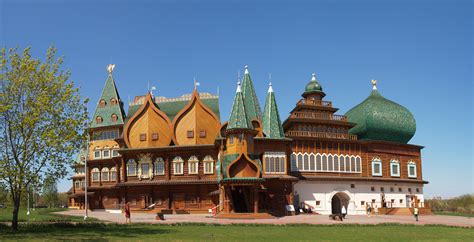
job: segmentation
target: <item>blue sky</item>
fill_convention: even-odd
[[[238,70],[248,63],[262,107],[265,98],[270,72],[282,119],[285,119],[298,100],[312,72],[316,72],[329,100],[344,113],[367,97],[371,89],[370,79],[377,78],[379,90],[383,96],[407,107],[415,116],[418,130],[410,143],[426,146],[422,151],[424,179],[430,181],[424,190],[427,196],[451,196],[473,192],[473,30],[473,1],[333,1],[226,1],[84,1],[21,1],[0,0],[0,46],[22,48],[32,45],[34,55],[43,58],[46,49],[53,44],[65,58],[64,68],[72,71],[72,78],[81,88],[81,94],[92,99],[90,108],[94,108],[106,78],[106,65],[116,63],[114,75],[123,101],[146,92],[148,83],[157,87],[156,95],[175,96],[192,91],[194,76],[201,82],[200,91],[215,93],[219,86],[220,92],[221,120],[227,121],[235,89]],[[66,191],[71,184],[68,180],[60,183],[60,191]]]

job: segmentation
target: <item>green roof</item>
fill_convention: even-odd
[[[285,138],[283,129],[280,118],[275,96],[271,84],[270,84],[265,104],[264,111],[262,116],[262,120],[263,132],[268,138]]]
[[[247,116],[251,122],[253,119],[257,119],[261,121],[261,109],[255,91],[252,80],[248,71],[248,67],[246,65],[245,70],[244,77],[242,83],[242,92],[246,110]]]
[[[190,100],[182,100],[178,101],[162,102],[156,103],[155,101],[155,105],[162,111],[166,114],[171,121],[173,121],[174,117],[188,104]],[[204,104],[214,112],[217,116],[218,117],[220,117],[219,105],[219,101],[217,97],[215,98],[201,98],[201,102]],[[140,108],[141,104],[138,104],[134,105],[130,105],[128,109],[128,118],[132,117],[135,112]],[[128,122],[128,119],[125,121]]]
[[[238,85],[236,93],[234,99],[230,116],[227,127],[227,130],[234,129],[250,129],[253,127],[251,121],[252,120],[248,118],[246,110],[246,105],[245,105],[241,89],[240,83],[238,83]]]
[[[321,92],[323,91],[322,87],[317,80],[315,73],[314,74],[313,72],[311,81],[306,85],[305,89],[305,93],[316,92]]]
[[[394,102],[384,98],[377,90],[374,84],[374,88],[368,98],[350,110],[345,114],[350,122],[356,123],[357,125],[349,130],[350,133],[358,136],[358,139],[365,140],[379,140],[396,142],[401,143],[406,143],[414,136],[416,129],[416,122],[413,116],[408,109]]]
[[[125,113],[123,109],[123,104],[118,93],[112,74],[109,74],[107,78],[103,89],[98,103],[91,123],[91,128],[108,127],[106,126],[123,125],[124,123],[124,115]],[[111,105],[111,101],[112,97],[116,99],[118,103],[115,105]],[[111,118],[113,114],[117,115],[117,121],[113,123]],[[104,100],[106,104],[104,107],[100,107],[100,100]],[[96,120],[100,116],[103,120],[101,123],[97,123]]]

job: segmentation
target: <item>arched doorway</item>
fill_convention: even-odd
[[[341,214],[342,207],[343,205],[346,209],[346,211],[348,211],[348,207],[350,199],[350,198],[346,193],[342,192],[339,192],[334,195],[333,196],[331,202],[331,213],[334,214]]]

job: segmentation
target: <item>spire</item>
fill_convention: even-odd
[[[246,64],[245,68],[244,75],[242,82],[242,93],[244,101],[246,108],[247,117],[251,120],[256,119],[261,120],[261,110],[258,99],[256,95],[252,80],[249,73],[248,67]]]
[[[227,128],[227,130],[234,129],[251,129],[252,127],[251,121],[247,116],[246,107],[244,101],[242,89],[239,81],[238,83],[234,100],[229,120]]]
[[[262,117],[263,133],[269,138],[284,138],[284,132],[282,127],[278,109],[274,92],[271,83],[269,83],[269,87],[268,92]]]
[[[117,90],[115,82],[112,75],[113,70],[115,66],[114,64],[109,64],[107,68],[108,76],[106,80],[93,117],[91,128],[119,125],[124,125],[124,120],[125,114],[122,101]],[[101,122],[96,122],[99,116],[102,120]],[[117,115],[116,120],[111,116]]]

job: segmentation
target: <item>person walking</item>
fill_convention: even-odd
[[[125,211],[125,216],[126,220],[125,223],[131,223],[131,217],[130,208],[130,204],[128,201],[125,206],[124,213]]]
[[[342,206],[341,212],[342,214],[342,216],[345,220],[346,217],[347,211],[345,207],[346,206]]]
[[[417,222],[418,222],[419,210],[416,206],[414,209],[414,216]]]
[[[369,218],[371,214],[371,207],[369,206],[367,206],[367,214]]]
[[[378,209],[377,205],[375,205],[374,212],[377,217],[378,214]]]

